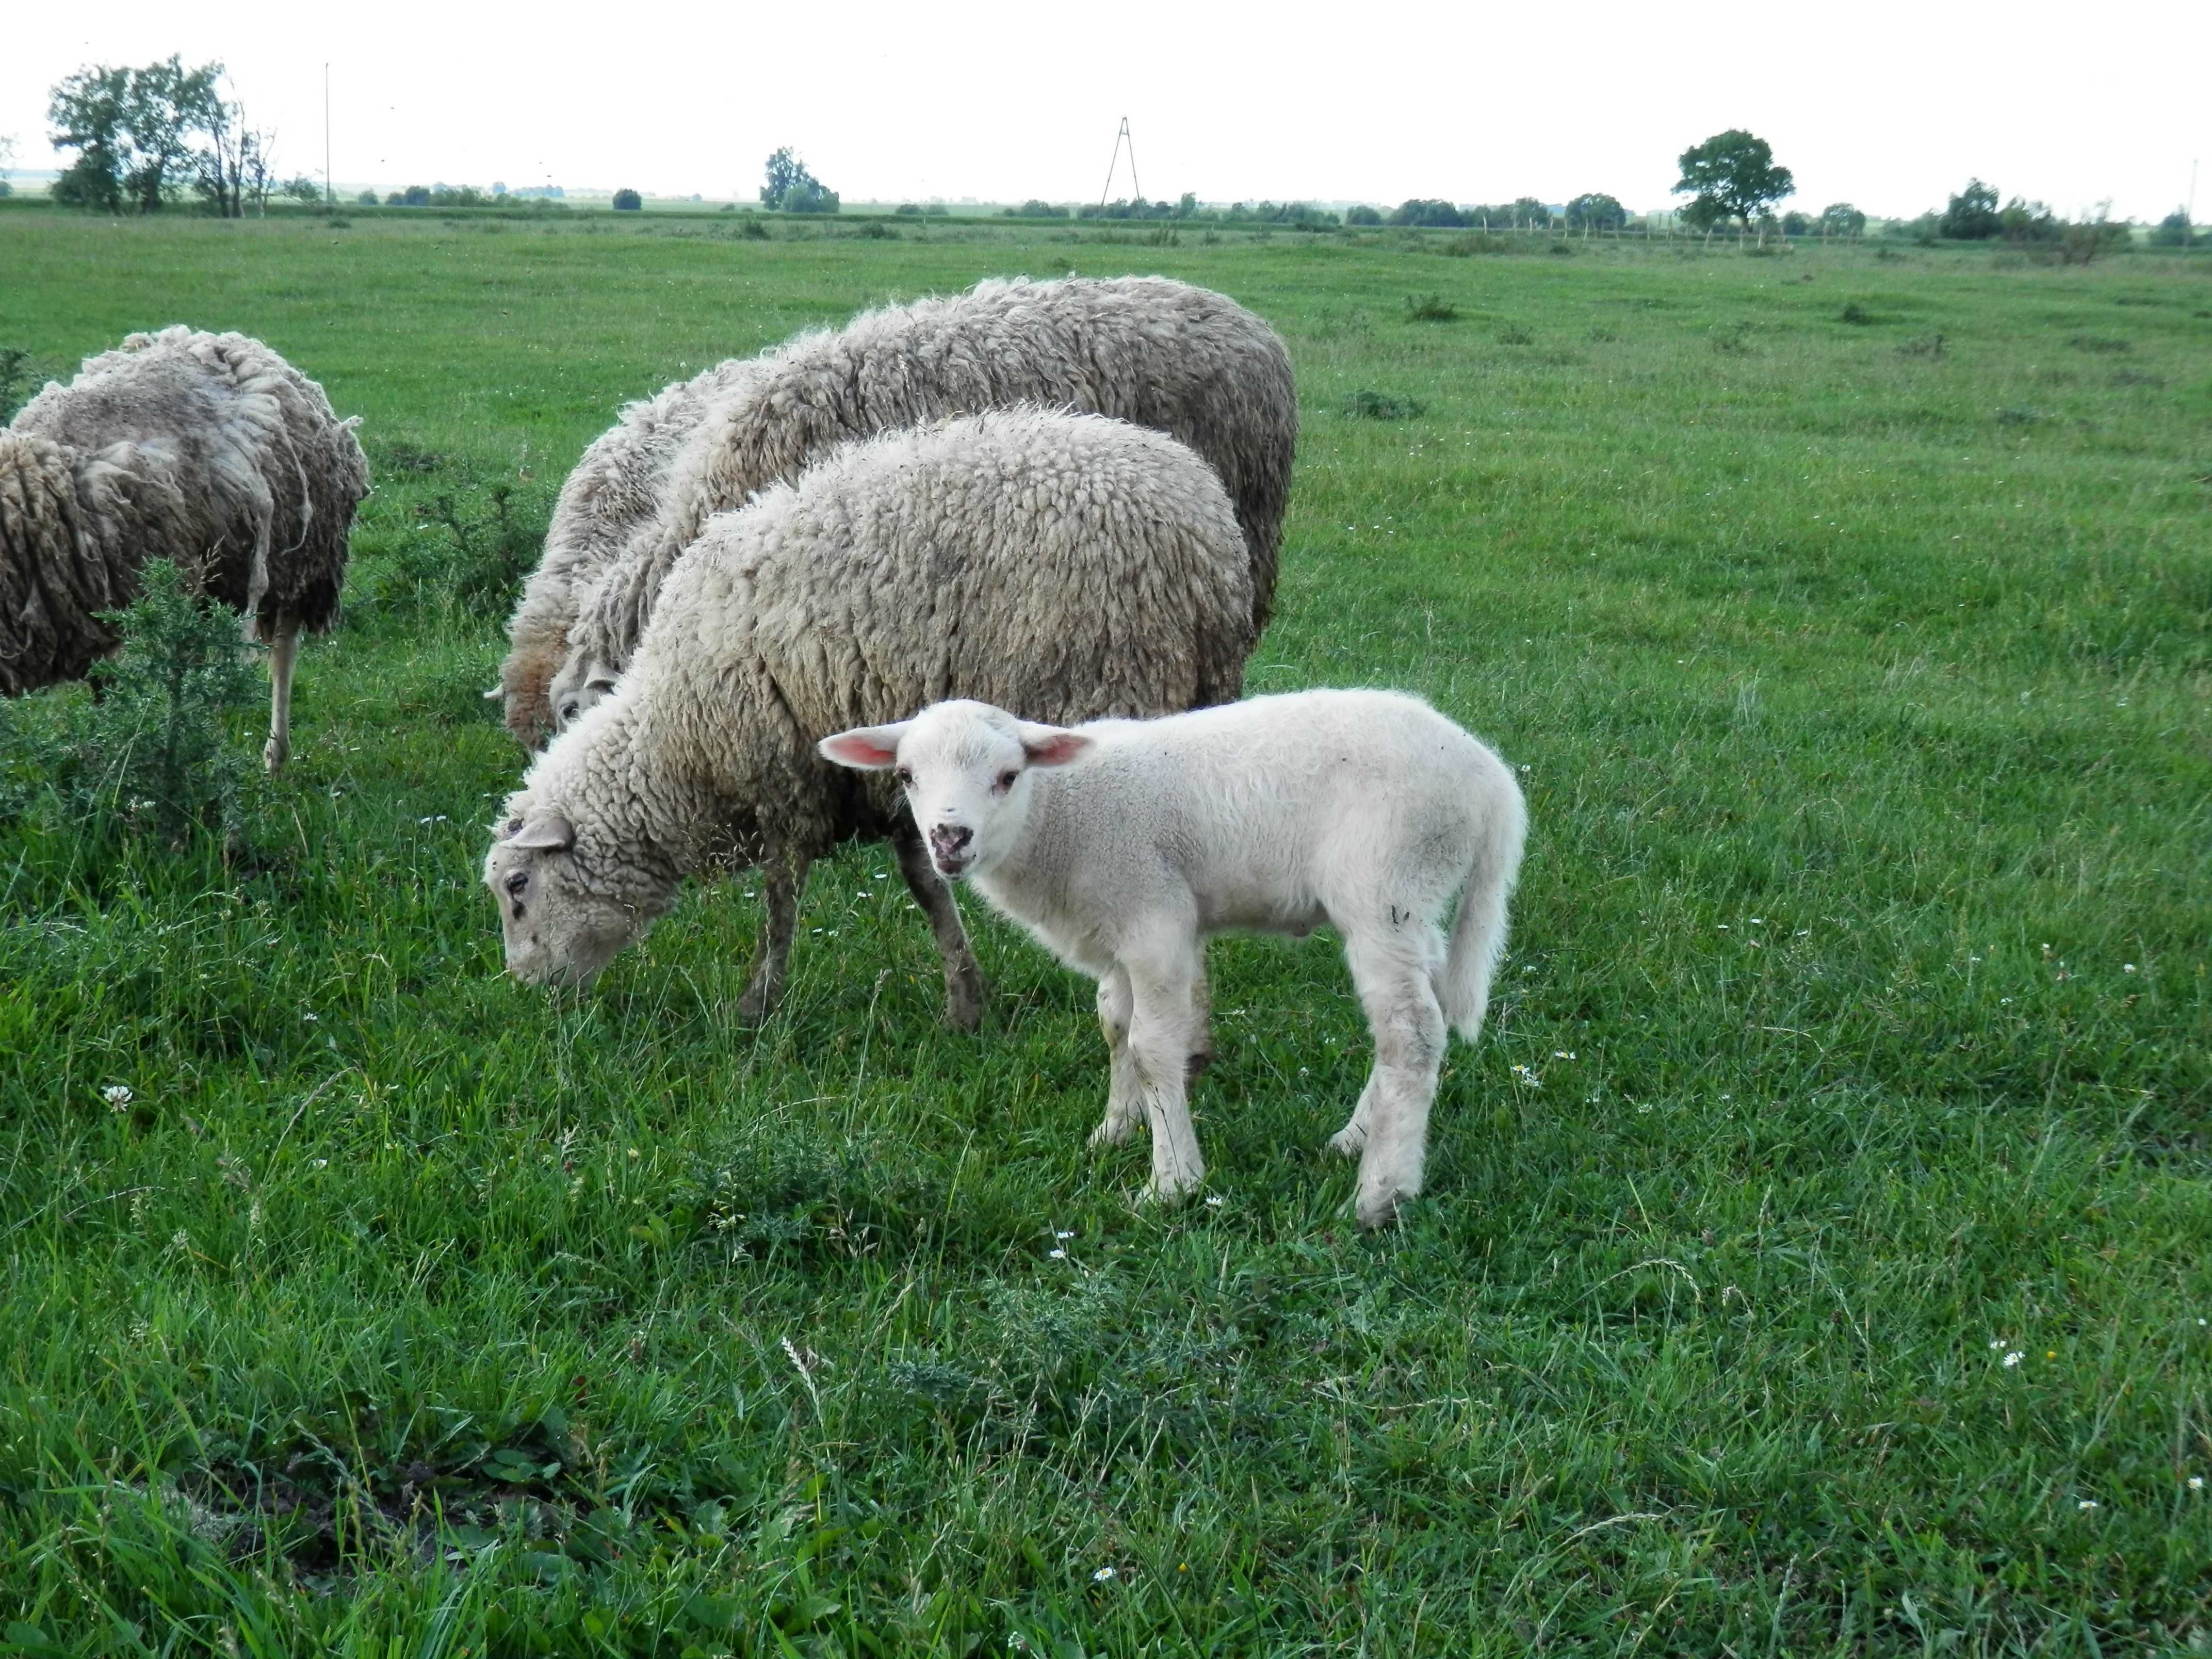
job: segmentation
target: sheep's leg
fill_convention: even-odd
[[[804,888],[810,861],[803,855],[792,853],[772,853],[763,865],[763,909],[762,927],[746,988],[735,1009],[739,1021],[750,1024],[764,1022],[781,996],[795,927],[799,898]]]
[[[1378,1068],[1373,1069],[1348,1121],[1327,1143],[1331,1149],[1347,1158],[1358,1156],[1366,1146],[1370,1131],[1374,1100],[1380,1074]]]
[[[1147,957],[1125,963],[1133,997],[1129,1042],[1152,1140],[1152,1176],[1147,1192],[1156,1199],[1172,1201],[1200,1184],[1206,1170],[1187,1105],[1187,1066],[1195,1034],[1192,1027],[1198,959],[1195,938],[1188,938]]]
[[[287,618],[279,623],[270,641],[268,664],[271,687],[271,709],[270,735],[264,748],[264,767],[270,774],[276,772],[287,761],[290,753],[289,736],[292,682],[298,643],[299,624],[295,619]]]
[[[907,886],[929,921],[942,960],[946,991],[946,1023],[957,1029],[973,1031],[980,1024],[985,985],[950,888],[935,874],[915,825],[903,817],[894,824],[890,836]]]
[[[1100,982],[1097,993],[1098,1016],[1109,1050],[1109,1091],[1105,1115],[1089,1139],[1092,1146],[1122,1144],[1133,1133],[1144,1118],[1143,1087],[1129,1040],[1134,999],[1127,973],[1117,964]]]
[[[1198,948],[1197,968],[1192,994],[1193,1046],[1186,1064],[1187,1081],[1194,1081],[1210,1065],[1213,1058],[1210,1022],[1210,988],[1201,939]]]
[[[1446,1027],[1432,981],[1431,960],[1437,952],[1420,948],[1428,941],[1406,939],[1402,929],[1377,936],[1354,933],[1346,940],[1346,957],[1376,1042],[1375,1070],[1345,1134],[1355,1131],[1365,1112],[1365,1139],[1354,1206],[1360,1225],[1376,1228],[1391,1220],[1400,1204],[1421,1190],[1428,1122],[1446,1039]]]

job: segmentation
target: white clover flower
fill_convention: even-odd
[[[1050,1260],[1065,1260],[1067,1256],[1067,1251],[1063,1248],[1054,1248],[1048,1253]]]
[[[1209,1194],[1206,1200],[1206,1204],[1210,1207],[1221,1207],[1226,1200],[1221,1194]]]
[[[2137,965],[2132,963],[2124,963],[2123,971],[2128,974],[2135,974],[2137,970]]]
[[[1056,1231],[1054,1236],[1055,1239],[1063,1241],[1073,1238],[1076,1234],[1072,1231]]]
[[[2204,1479],[2202,1475],[2191,1477],[2186,1483],[2191,1491],[2202,1490],[2205,1484]]]
[[[2099,1509],[2100,1505],[2097,1501],[2085,1499],[2080,1501],[2077,1505],[2077,1510],[2085,1512]]]
[[[108,1085],[102,1090],[102,1097],[112,1111],[121,1113],[130,1106],[134,1097],[132,1091],[126,1085],[117,1084]]]

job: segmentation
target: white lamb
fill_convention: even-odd
[[[1069,965],[1098,980],[1098,1011],[1111,1055],[1109,1099],[1093,1144],[1123,1141],[1143,1119],[1152,1132],[1152,1194],[1174,1200],[1200,1183],[1206,1171],[1186,1105],[1186,1057],[1199,1049],[1204,937],[1233,928],[1304,933],[1325,922],[1337,927],[1376,1043],[1376,1063],[1350,1120],[1330,1142],[1342,1154],[1363,1153],[1355,1206],[1362,1225],[1381,1225],[1421,1188],[1428,1120],[1449,1025],[1471,1042],[1479,1036],[1525,838],[1526,809],[1511,771],[1494,752],[1416,697],[1376,690],[1319,690],[1271,696],[1148,720],[1105,720],[1067,729],[1027,723],[988,703],[945,701],[904,722],[845,732],[819,743],[824,757],[861,770],[894,769],[936,870],[949,881],[971,877],[986,897]],[[1440,922],[1455,894],[1461,901],[1448,940]]]

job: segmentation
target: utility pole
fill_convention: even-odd
[[[325,186],[326,207],[334,208],[335,203],[331,167],[330,66],[327,60],[325,64]]]
[[[1130,156],[1133,198],[1141,198],[1141,187],[1138,181],[1133,138],[1126,115],[1121,118],[1105,186],[1102,188],[1100,206],[1104,207],[1114,173],[1125,142]]]

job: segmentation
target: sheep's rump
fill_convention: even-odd
[[[815,840],[887,823],[895,798],[888,784],[819,761],[813,741],[848,727],[900,719],[945,697],[976,697],[1048,722],[1156,714],[1236,699],[1255,634],[1248,544],[1217,475],[1194,451],[1158,432],[1100,416],[1017,408],[851,443],[741,510],[716,515],[674,574],[641,647],[639,675],[764,679],[771,704],[791,720],[789,802],[761,802],[769,819],[818,820]],[[723,732],[701,732],[708,753],[728,743]],[[742,776],[767,757],[748,754],[733,769]],[[696,707],[725,707],[729,696],[708,696]]]
[[[548,689],[566,653],[568,638],[586,595],[633,536],[658,514],[670,465],[702,422],[709,407],[737,381],[744,362],[732,359],[622,409],[615,425],[592,443],[562,485],[549,526],[541,559],[528,580],[507,627],[511,649],[500,672],[505,723],[519,741],[533,747],[555,725]]]
[[[1245,546],[1254,637],[1269,616],[1297,428],[1295,389],[1287,351],[1267,323],[1221,295],[1159,276],[1111,279],[992,280],[965,294],[864,313],[842,331],[809,334],[754,361],[701,426],[672,469],[662,512],[608,568],[569,636],[569,661],[624,667],[641,637],[663,581],[714,513],[738,507],[765,485],[793,476],[837,442],[1014,404],[1060,407],[1109,416],[1173,435],[1210,463],[1225,489]]]
[[[354,510],[370,489],[368,466],[349,422],[338,421],[322,390],[264,343],[237,334],[210,335],[179,326],[128,337],[119,349],[88,359],[70,385],[50,383],[10,423],[13,454],[0,473],[0,654],[17,690],[80,673],[114,641],[93,612],[128,602],[140,562],[151,556],[173,558],[196,591],[251,616],[264,641],[285,625],[325,631],[337,615]],[[66,572],[55,562],[66,557],[88,568]]]

